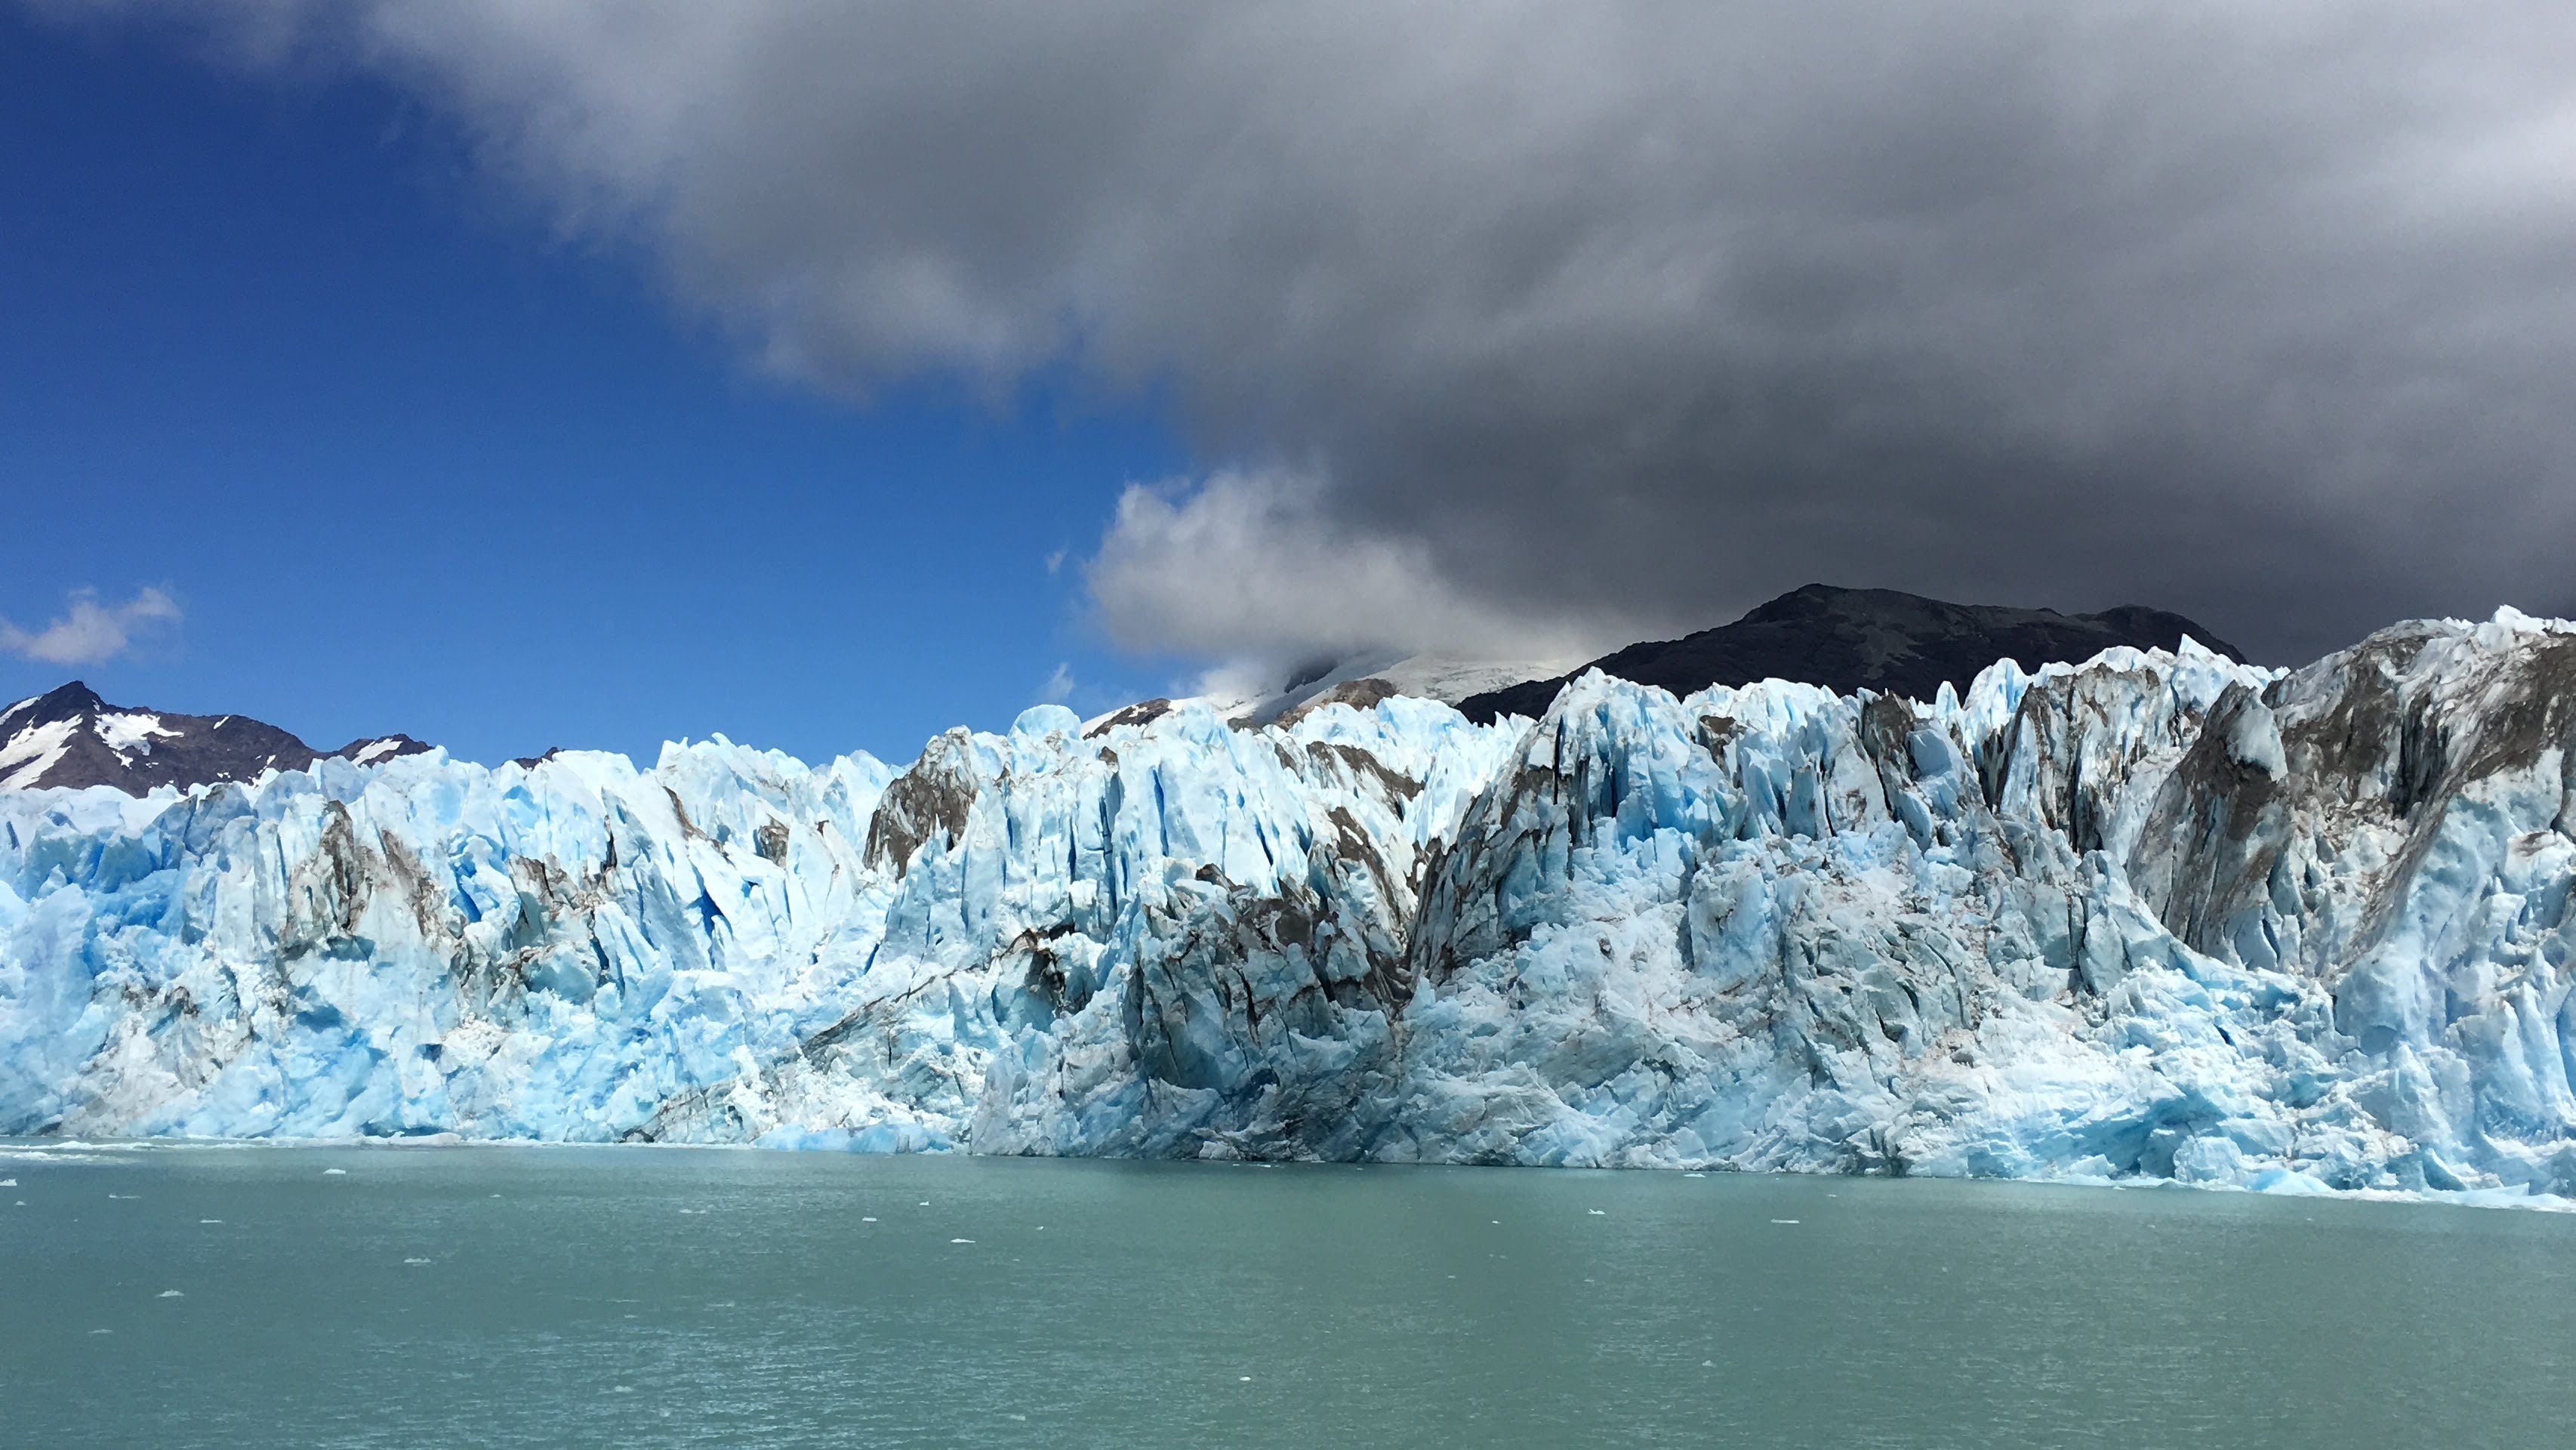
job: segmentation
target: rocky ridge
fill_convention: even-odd
[[[2053,663],[2081,661],[2113,647],[2174,650],[2186,638],[2233,660],[2244,656],[2180,614],[2129,605],[2091,614],[1954,604],[1892,590],[1840,588],[1813,583],[1756,607],[1736,622],[1673,640],[1633,644],[1565,674],[1534,678],[1458,698],[1461,711],[1480,723],[1508,714],[1539,716],[1562,688],[1588,670],[1686,695],[1713,685],[1741,686],[1772,678],[1818,684],[1845,694],[1865,690],[1928,701],[1943,684],[1964,691],[1981,671],[1998,659],[2011,659],[2029,671]]]
[[[337,757],[369,764],[431,748],[405,735],[364,737],[331,751],[316,749],[282,729],[240,715],[199,716],[112,706],[77,680],[0,710],[0,788],[79,788],[105,785],[140,796],[162,787],[183,789],[223,781],[248,781],[269,770],[302,770],[322,758]]]

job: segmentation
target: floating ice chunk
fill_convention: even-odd
[[[1769,1221],[1775,1225],[1796,1225],[1800,1223],[1800,1220],[1793,1218],[1774,1218]]]
[[[969,1238],[956,1237],[949,1240],[950,1244],[957,1245],[972,1244],[976,1242]]]
[[[1587,1210],[1587,1214],[1591,1216],[1606,1216],[1605,1211],[1596,1208]]]
[[[2325,1194],[2331,1191],[2325,1184],[2310,1174],[2286,1168],[2275,1167],[2259,1171],[2247,1180],[2244,1186],[2256,1192],[2285,1195],[2306,1195]]]
[[[221,1224],[225,1221],[217,1218],[206,1218],[198,1220],[201,1225],[216,1225]]]
[[[344,1176],[346,1170],[335,1167],[323,1170],[323,1176]]]
[[[0,1179],[0,1187],[15,1187],[19,1184],[13,1176],[12,1178]]]
[[[172,1299],[185,1297],[184,1292],[173,1289],[163,1291],[155,1297],[163,1299]]]
[[[877,1218],[871,1216],[867,1216],[860,1219],[864,1223],[872,1223],[879,1222]]]
[[[418,1266],[433,1263],[432,1259],[424,1257],[407,1257],[402,1262],[406,1265]]]

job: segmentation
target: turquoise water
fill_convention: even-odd
[[[2532,1212],[2007,1184],[1519,1170],[1087,1163],[620,1148],[161,1147],[91,1151],[1,1146],[0,1445],[964,1445],[2565,1446],[2576,1434],[2576,1218]]]

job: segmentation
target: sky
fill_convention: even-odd
[[[566,744],[653,755],[662,740],[714,733],[816,759],[860,747],[901,760],[952,724],[1001,729],[1066,667],[1077,707],[1160,687],[1172,670],[1113,650],[1085,620],[1078,576],[1046,560],[1090,547],[1127,481],[1177,475],[1186,457],[1142,399],[1090,399],[1041,378],[998,401],[928,378],[863,407],[757,372],[711,326],[668,309],[631,257],[561,232],[494,194],[417,102],[361,76],[316,83],[239,73],[149,34],[52,30],[0,8],[0,313],[0,516],[11,520],[0,607],[23,648],[0,652],[0,697],[16,699],[80,677],[114,703],[268,719],[323,747],[400,730],[494,762]],[[55,639],[57,660],[26,655],[51,623],[78,624],[144,603],[125,650],[94,660],[116,620]]]
[[[478,759],[721,732],[811,757],[856,747],[903,759],[946,724],[993,728],[1039,698],[1088,708],[1363,647],[1561,659],[1709,625],[1812,579],[2074,611],[2135,602],[2181,611],[2263,660],[2297,664],[2407,615],[2576,611],[2576,40],[2556,3],[2038,4],[1215,6],[384,4],[0,4],[0,510],[16,536],[0,589],[0,694],[80,674],[115,700],[258,715],[320,742],[400,728]]]

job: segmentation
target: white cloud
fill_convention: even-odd
[[[0,652],[43,663],[74,666],[100,663],[124,654],[141,634],[182,619],[182,611],[169,594],[159,588],[145,587],[124,604],[102,604],[93,588],[72,590],[65,613],[38,630],[27,630],[6,619],[0,619]]]
[[[1068,662],[1059,662],[1041,687],[1039,697],[1042,703],[1062,704],[1072,695],[1076,687],[1076,681]]]

